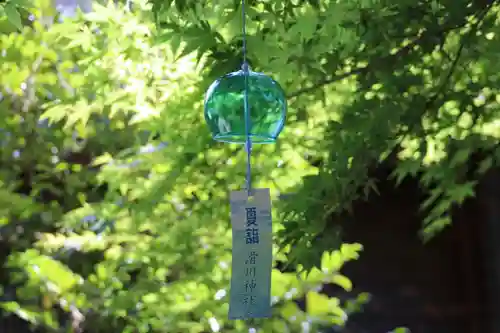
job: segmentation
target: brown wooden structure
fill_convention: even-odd
[[[352,279],[357,292],[369,292],[373,297],[362,313],[352,316],[345,333],[386,333],[399,326],[406,326],[413,333],[499,333],[500,329],[495,322],[500,310],[494,304],[500,282],[487,277],[498,276],[492,270],[495,266],[495,251],[500,253],[500,242],[495,243],[491,224],[500,224],[500,215],[486,206],[498,207],[500,213],[500,196],[500,175],[493,171],[478,187],[477,198],[466,203],[453,215],[453,224],[425,245],[419,235],[422,225],[419,207],[425,195],[419,188],[418,181],[407,181],[397,188],[387,178],[389,171],[382,173],[380,180],[380,195],[374,195],[366,202],[360,202],[354,206],[354,220],[343,226],[346,241],[362,243],[364,247],[360,260],[347,264],[344,273]]]

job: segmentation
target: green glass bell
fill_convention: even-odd
[[[245,71],[241,70],[226,75],[213,82],[206,93],[204,109],[205,118],[216,141],[235,143],[246,143],[246,128],[245,123],[246,117],[244,109],[245,85]],[[274,143],[284,126],[287,106],[285,94],[279,84],[271,78],[261,73],[248,70],[248,85],[247,89],[249,117],[248,132],[251,142],[255,144]]]

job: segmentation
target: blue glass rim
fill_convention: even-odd
[[[217,141],[226,143],[245,144],[247,140],[247,135],[226,133],[227,134],[218,134],[212,137]],[[251,144],[274,144],[277,140],[275,137],[260,135],[249,134]]]

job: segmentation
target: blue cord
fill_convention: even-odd
[[[248,100],[248,86],[249,70],[249,66],[247,62],[247,52],[246,29],[246,21],[245,0],[242,0],[242,42],[243,60],[242,69],[244,73],[244,104],[245,126],[245,133],[246,137],[245,148],[247,157],[246,164],[246,188],[248,192],[249,198],[252,194],[251,179],[252,179],[251,168],[251,156],[252,144],[250,134],[250,124],[251,120],[250,115],[250,110]]]

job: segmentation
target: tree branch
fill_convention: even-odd
[[[306,93],[309,93],[323,86],[331,84],[340,81],[344,79],[355,75],[364,74],[370,71],[371,69],[380,65],[383,63],[389,63],[394,60],[400,57],[408,55],[412,49],[416,46],[420,45],[424,41],[430,36],[436,36],[435,33],[426,32],[409,44],[397,51],[396,53],[384,56],[371,62],[371,63],[363,67],[360,67],[348,72],[336,75],[327,79],[322,80],[310,86],[296,91],[288,95],[288,98],[294,98]],[[453,29],[448,29],[450,30],[439,32],[442,33],[446,33]]]
[[[339,74],[320,81],[308,87],[303,88],[291,93],[287,96],[290,100],[304,94],[310,93],[313,91],[322,87],[342,80],[355,75],[365,74],[375,68],[382,64],[395,63],[397,59],[408,55],[414,47],[422,44],[429,38],[442,36],[452,31],[463,27],[468,21],[464,19],[462,24],[458,25],[456,24],[452,24],[438,31],[431,31],[427,30],[417,37],[410,43],[393,54],[386,55],[378,59],[374,60],[364,67],[360,67],[345,73]],[[497,0],[488,0],[483,6],[479,12],[482,13],[486,8],[490,8]]]

